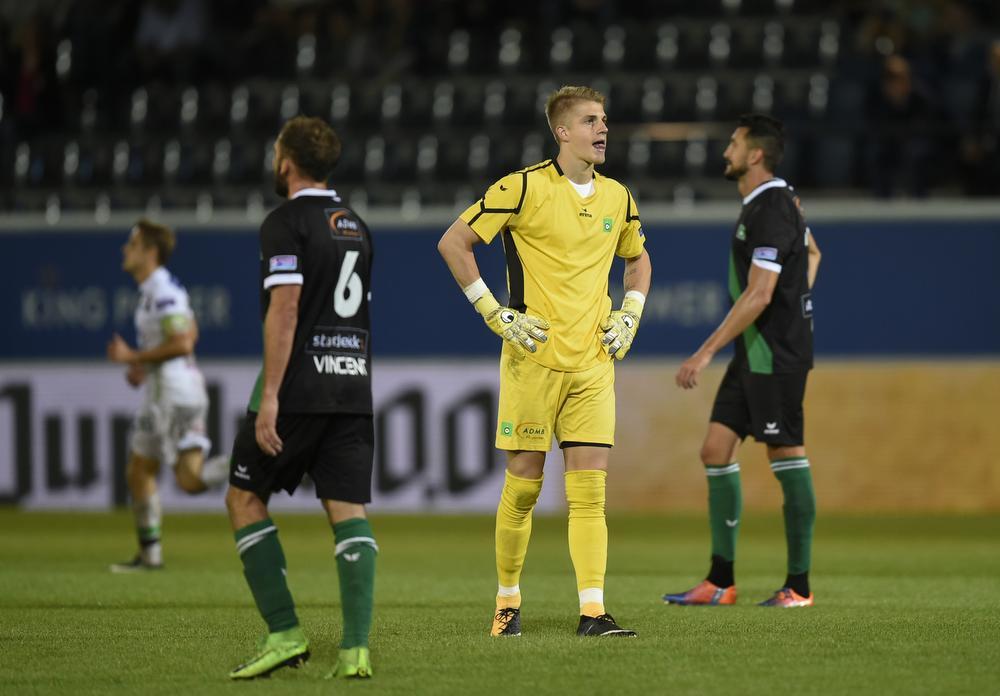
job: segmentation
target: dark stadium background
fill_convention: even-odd
[[[103,359],[104,344],[115,330],[131,339],[132,280],[119,271],[119,244],[141,214],[175,226],[180,240],[171,268],[189,288],[203,329],[198,352],[214,391],[216,451],[227,449],[260,354],[255,231],[274,204],[270,147],[283,120],[301,113],[326,117],[343,137],[345,152],[330,184],[369,221],[377,240],[373,311],[376,379],[385,405],[416,393],[423,404],[410,423],[391,427],[376,481],[383,509],[490,509],[501,464],[489,449],[490,409],[472,412],[468,426],[450,426],[453,406],[495,389],[496,343],[468,308],[435,251],[435,241],[459,211],[501,175],[556,153],[541,110],[547,93],[562,84],[587,83],[607,93],[611,140],[603,172],[627,183],[637,198],[654,266],[654,283],[633,358],[619,367],[619,421],[630,428],[618,456],[638,467],[629,484],[612,481],[610,495],[620,506],[651,510],[700,509],[703,481],[695,464],[716,376],[695,396],[682,397],[671,384],[675,365],[708,334],[726,312],[725,249],[739,207],[735,186],[721,177],[721,155],[739,113],[770,112],[787,124],[786,158],[777,172],[796,187],[825,256],[815,292],[818,365],[807,405],[809,437],[825,466],[816,473],[834,509],[997,510],[1000,491],[990,460],[1000,444],[991,423],[1000,374],[1000,124],[1000,6],[987,0],[861,1],[780,0],[463,2],[234,0],[0,2],[0,250],[6,266],[0,284],[4,329],[0,353],[0,494],[23,506],[106,507],[123,499],[118,475],[128,417],[138,398]],[[917,435],[953,437],[954,456],[970,463],[962,478],[941,481],[940,448]],[[775,488],[764,471],[748,474],[748,505],[775,505]],[[502,254],[490,246],[479,253],[487,281],[501,296],[505,281]],[[891,452],[892,465],[858,468],[874,452]],[[905,467],[910,473],[902,493],[891,477]],[[456,467],[466,466],[464,484],[452,487]],[[619,297],[620,273],[614,270],[610,292]],[[562,495],[555,490],[544,504],[558,508]]]

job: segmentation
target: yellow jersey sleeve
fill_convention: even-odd
[[[644,248],[645,239],[636,203],[630,191],[625,187],[627,199],[625,220],[620,232],[615,254],[626,259],[630,259],[640,256]]]
[[[526,177],[523,172],[515,172],[502,178],[490,186],[482,198],[467,209],[460,215],[460,219],[467,223],[484,242],[488,243],[521,212],[527,192]]]

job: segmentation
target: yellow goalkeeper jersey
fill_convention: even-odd
[[[636,204],[629,190],[621,183],[595,172],[593,194],[582,198],[554,159],[509,174],[493,184],[479,201],[459,216],[487,243],[501,233],[507,265],[507,277],[511,308],[546,319],[551,325],[546,343],[540,343],[537,353],[527,355],[540,364],[554,370],[572,372],[584,370],[610,359],[601,344],[600,323],[610,314],[609,274],[614,255],[632,259],[642,254],[644,239]]]

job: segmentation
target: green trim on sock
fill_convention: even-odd
[[[161,534],[161,528],[157,525],[152,527],[147,527],[139,528],[137,531],[140,541],[154,541],[159,539]]]
[[[353,518],[332,525],[337,547],[336,559],[343,617],[343,633],[341,649],[368,647],[369,636],[372,620],[374,592],[375,564],[377,553],[372,528],[366,518]]]
[[[804,467],[773,472],[782,486],[784,497],[783,508],[788,556],[788,573],[795,575],[809,572],[811,564],[811,550],[816,512],[815,496],[810,468]]]
[[[712,545],[712,555],[731,562],[735,560],[736,545],[742,508],[742,501],[740,473],[738,469],[727,474],[707,474],[708,488],[708,506]],[[734,464],[723,467],[712,467],[706,466],[706,470],[726,468]]]
[[[244,568],[244,574],[260,614],[267,624],[270,633],[276,633],[294,628],[299,625],[292,597],[287,585],[285,556],[277,535],[277,529],[272,520],[268,518],[236,530],[234,535]]]

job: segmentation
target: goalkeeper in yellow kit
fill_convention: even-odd
[[[608,542],[605,515],[605,485],[615,426],[614,361],[626,357],[638,327],[652,271],[635,202],[625,185],[596,173],[595,165],[604,163],[608,129],[603,95],[592,88],[565,86],[549,96],[545,114],[560,151],[557,157],[503,177],[455,221],[441,239],[437,247],[466,296],[491,329],[503,339],[496,447],[507,452],[507,469],[496,520],[496,559],[499,587],[491,635],[521,635],[519,578],[530,537],[532,511],[541,490],[545,457],[554,435],[564,452],[570,552],[576,575],[581,615],[577,634],[587,636],[635,636],[635,632],[620,628],[604,608],[604,585]],[[507,306],[501,306],[480,277],[473,250],[475,244],[489,241],[502,234],[510,298]],[[620,309],[612,311],[608,290],[610,268],[615,255],[625,258],[625,299]]]

